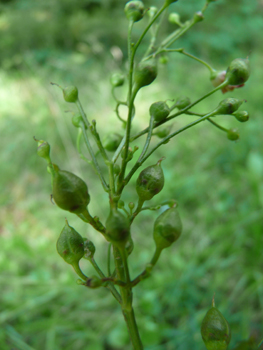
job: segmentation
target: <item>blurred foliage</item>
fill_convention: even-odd
[[[36,156],[36,146],[32,136],[48,140],[52,147],[52,157],[62,168],[74,172],[87,181],[91,195],[91,211],[103,220],[107,217],[107,197],[101,190],[92,170],[80,160],[75,149],[76,130],[72,127],[68,110],[73,107],[63,102],[60,90],[49,85],[50,80],[65,85],[72,82],[79,87],[80,97],[90,119],[95,119],[102,137],[113,131],[123,132],[113,112],[114,106],[110,93],[109,72],[122,70],[126,63],[126,20],[122,13],[125,1],[45,0],[1,0],[0,5],[0,82],[1,179],[0,236],[1,241],[0,260],[1,275],[0,314],[0,350],[81,350],[85,349],[106,350],[129,349],[127,334],[120,310],[114,299],[104,290],[92,291],[76,285],[74,273],[56,253],[55,243],[65,221],[65,213],[51,204],[49,196],[51,189],[44,162]],[[180,135],[159,150],[145,166],[151,165],[165,154],[166,158],[163,164],[166,180],[165,188],[151,204],[156,204],[171,197],[178,201],[184,225],[184,233],[176,245],[163,253],[151,279],[144,281],[134,290],[135,310],[146,350],[204,349],[200,334],[200,325],[215,291],[217,306],[231,324],[233,338],[230,349],[240,340],[253,336],[259,341],[263,336],[263,260],[262,256],[263,236],[263,166],[262,109],[263,81],[261,34],[262,30],[262,1],[218,0],[207,9],[205,21],[199,24],[181,40],[180,45],[223,70],[235,56],[245,57],[251,52],[252,76],[244,87],[226,95],[218,93],[196,107],[196,111],[205,112],[215,107],[222,98],[233,97],[244,98],[251,117],[248,123],[240,124],[229,116],[221,116],[218,121],[227,127],[240,127],[241,141],[230,142],[222,131],[205,122]],[[184,94],[194,100],[211,89],[208,72],[203,66],[182,56],[171,55],[168,65],[160,67],[157,82],[139,93],[136,109],[138,115],[134,121],[133,133],[147,126],[149,106],[153,101],[171,99]],[[133,231],[136,247],[130,258],[132,276],[136,276],[151,258],[154,246],[151,236],[153,222],[158,213],[145,211],[136,218]],[[67,212],[70,224],[97,244],[96,259],[104,270],[107,245],[95,231]],[[203,6],[203,1],[191,0],[171,5],[171,11],[178,11],[184,21]],[[135,178],[129,185],[122,198],[126,204],[136,200]],[[171,127],[175,130],[194,119],[190,116],[183,116],[174,121]],[[85,261],[82,268],[90,275],[94,272]],[[162,27],[162,36],[172,28],[168,22]],[[136,36],[146,22],[141,21],[134,30]],[[140,147],[144,140],[135,143]],[[146,6],[155,2],[145,1]],[[119,94],[125,96],[121,88]]]

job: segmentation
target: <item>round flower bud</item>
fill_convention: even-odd
[[[220,114],[224,115],[227,114],[231,114],[236,111],[237,111],[240,106],[243,102],[244,101],[234,98],[228,98],[221,101],[215,111],[215,114]]]
[[[207,350],[226,350],[231,339],[231,333],[229,325],[227,321],[221,313],[217,308],[213,306],[213,307],[209,309],[202,322],[201,329],[201,334]]]
[[[239,134],[238,129],[229,129],[227,132],[227,138],[232,141],[235,141],[239,139]]]
[[[116,73],[112,75],[110,79],[111,85],[114,87],[119,87],[123,85],[125,80],[125,78],[123,74]]]
[[[150,107],[149,112],[152,117],[154,117],[155,122],[159,122],[163,120],[169,115],[170,111],[170,110],[166,102],[161,101],[153,103]]]
[[[182,232],[182,223],[178,211],[176,207],[172,207],[163,212],[156,220],[154,224],[154,230],[153,235],[155,242],[157,248],[163,249],[168,247],[179,238]]]
[[[50,146],[48,142],[41,140],[38,141],[37,155],[43,158],[49,163],[50,161]]]
[[[142,19],[144,14],[144,5],[142,1],[128,1],[130,2],[126,3],[125,8],[124,7],[125,14],[128,20],[132,20],[130,21],[136,22]]]
[[[140,173],[136,183],[136,190],[139,197],[141,201],[149,200],[151,199],[157,194],[161,191],[164,185],[164,176],[163,171],[161,167],[161,161],[158,161],[157,164],[150,166],[146,168]]]
[[[120,135],[116,133],[110,133],[112,134],[108,134],[104,140],[103,145],[106,150],[110,152],[112,152],[116,151],[122,139],[121,135]]]
[[[239,85],[245,83],[248,79],[250,75],[249,59],[243,59],[239,58],[232,61],[229,66],[226,73],[226,78],[228,81],[229,85]]]
[[[75,103],[78,99],[78,89],[74,86],[69,86],[63,89],[63,95],[66,102]]]
[[[189,98],[185,96],[181,96],[177,98],[175,106],[180,110],[181,109],[183,109],[191,104],[191,102]]]
[[[86,184],[82,179],[70,172],[57,169],[56,168],[52,177],[53,185],[53,198],[55,202],[61,209],[69,211],[76,214],[82,213],[86,208],[90,201],[90,197],[88,192],[88,188]]]
[[[140,62],[136,68],[135,70],[134,77],[135,85],[136,85],[135,89],[139,90],[141,88],[150,84],[156,79],[157,75],[157,64],[155,59],[148,59],[150,60]]]
[[[58,254],[69,264],[74,264],[78,263],[81,258],[83,257],[84,253],[84,242],[82,237],[81,236],[73,227],[69,226],[67,220],[66,223],[60,234],[59,238],[58,238],[56,246]]]
[[[244,122],[248,121],[249,117],[249,115],[247,111],[236,111],[238,112],[234,112],[233,114],[236,119],[240,122]]]
[[[109,215],[106,221],[106,227],[105,238],[110,242],[117,244],[125,245],[129,237],[130,225],[129,219],[123,214],[119,211],[115,209],[116,210],[111,210]]]

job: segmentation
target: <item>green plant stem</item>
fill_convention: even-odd
[[[170,116],[163,121],[159,122],[154,125],[154,129],[155,128],[165,123],[170,120],[183,114],[193,107],[194,106],[203,100],[216,92],[221,89],[228,85],[228,81],[226,79],[222,84],[212,90],[211,91],[195,101],[184,108],[180,110],[176,113]],[[131,137],[130,141],[133,141],[143,135],[149,131],[149,127],[148,127],[136,135],[132,137]],[[173,109],[173,106],[170,108]]]
[[[80,268],[79,266],[79,262],[72,264],[72,266],[75,271],[78,275],[79,277],[86,281],[88,280],[88,277],[84,274],[83,273]]]
[[[141,210],[142,212],[142,207],[144,203],[144,201],[140,199],[139,197],[137,206],[136,210],[135,210],[130,218],[130,223],[132,223],[135,218],[139,213]]]
[[[108,246],[107,259],[107,270],[108,276],[111,276],[111,251],[112,245],[110,242]]]
[[[108,282],[106,289],[107,287],[111,292],[115,299],[121,304],[122,300],[120,295],[119,293],[114,286],[112,282]],[[97,264],[94,258],[90,258],[88,259],[98,274],[102,279],[105,279],[106,277]]]
[[[225,128],[220,125],[212,120],[213,119],[207,118],[208,121],[216,127],[221,130],[225,132],[229,131],[228,130],[228,129]]]
[[[95,220],[90,214],[86,208],[81,214],[78,214],[78,215],[83,221],[88,223],[95,228],[95,229],[103,234],[106,231],[104,226],[103,225],[99,220]]]
[[[81,127],[83,134],[85,143],[87,147],[89,152],[92,159],[92,163],[91,163],[100,180],[105,191],[107,192],[109,191],[109,187],[106,182],[104,178],[98,163],[96,159],[95,155],[92,149],[91,145],[87,136],[85,127],[84,123],[81,123]]]

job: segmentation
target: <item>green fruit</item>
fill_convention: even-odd
[[[165,102],[161,101],[153,103],[150,107],[149,112],[152,117],[154,117],[154,120],[157,122],[163,121],[169,114],[170,112],[170,110],[168,106]]]
[[[169,59],[167,55],[163,55],[159,58],[159,62],[164,65],[168,63]]]
[[[227,138],[232,141],[235,141],[239,139],[239,134],[238,129],[229,129],[227,132]]]
[[[231,339],[231,333],[229,325],[227,321],[221,313],[217,308],[213,306],[213,307],[209,309],[202,322],[201,329],[201,334],[207,350],[226,350]]]
[[[134,22],[136,22],[143,18],[144,12],[144,5],[142,1],[129,1],[125,6],[124,10],[127,18],[128,19]]]
[[[179,110],[184,108],[190,105],[191,103],[190,99],[189,98],[185,96],[183,96],[179,97],[176,101],[176,104],[175,105]]]
[[[155,135],[159,137],[160,138],[164,138],[168,136],[170,134],[171,130],[171,126],[167,126],[159,128],[158,128],[156,132],[155,131]]]
[[[130,224],[129,220],[126,216],[116,209],[112,210],[111,210],[109,215],[106,221],[106,227],[105,238],[110,242],[117,244],[125,244],[127,241],[129,237],[130,228]]]
[[[224,115],[227,114],[231,114],[237,110],[243,102],[244,101],[234,98],[227,98],[220,102],[218,106],[215,111],[215,114],[220,114]]]
[[[79,114],[75,114],[72,118],[72,123],[75,127],[80,128],[82,123],[83,123],[83,119],[81,115]]]
[[[48,162],[50,162],[50,146],[48,142],[41,140],[38,141],[37,155],[43,158]]]
[[[67,220],[66,223],[59,236],[56,247],[57,249],[58,254],[69,264],[74,264],[78,263],[81,258],[83,257],[84,253],[84,242],[82,237],[81,236],[73,227],[69,226]]]
[[[226,77],[227,80],[229,85],[240,85],[245,83],[248,79],[250,75],[249,59],[243,59],[239,58],[234,60],[230,63],[230,64],[227,70]]]
[[[164,185],[164,176],[163,171],[161,167],[161,161],[160,161],[156,164],[148,167],[143,170],[139,175],[136,185],[136,190],[139,197],[141,201],[149,200],[151,199],[157,194],[161,191]]]
[[[90,201],[90,197],[88,192],[88,188],[86,184],[82,179],[70,172],[61,170],[57,168],[54,172],[52,180],[53,182],[53,198],[55,202],[61,209],[69,211],[76,214],[82,213],[86,208]]]
[[[244,122],[248,121],[249,117],[249,115],[247,111],[236,111],[238,112],[234,112],[233,114],[238,121],[240,122]]]
[[[182,223],[178,211],[176,207],[172,207],[163,212],[156,220],[154,224],[154,230],[153,235],[155,242],[157,248],[163,249],[168,247],[179,238],[182,232]]]
[[[157,7],[153,6],[151,6],[148,11],[147,13],[150,18],[152,18],[156,15],[158,11]]]
[[[124,75],[122,74],[116,73],[112,75],[110,79],[111,85],[114,87],[119,87],[123,85],[125,80]]]
[[[75,103],[78,99],[78,89],[74,86],[69,86],[63,89],[63,95],[66,102]]]
[[[135,85],[135,89],[139,90],[141,88],[150,84],[156,79],[157,75],[157,64],[155,59],[148,59],[150,60],[140,62],[136,68],[135,70],[134,77]]]
[[[121,135],[120,135],[116,133],[110,133],[112,134],[108,134],[104,140],[103,145],[106,150],[110,152],[112,152],[116,151],[122,139]]]
[[[169,22],[173,24],[176,24],[180,26],[182,25],[180,21],[180,17],[178,13],[170,13],[169,17],[168,18]]]

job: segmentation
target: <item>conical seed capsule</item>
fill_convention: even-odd
[[[168,247],[179,238],[182,232],[182,224],[180,216],[178,211],[176,207],[172,207],[163,212],[156,220],[154,224],[154,230],[153,235],[157,248],[163,249]]]
[[[152,116],[156,122],[159,122],[167,118],[170,112],[169,106],[163,101],[158,101],[160,102],[156,102],[151,105],[149,110],[150,116]]]
[[[250,75],[250,70],[249,61],[250,60],[246,59],[237,58],[231,62],[227,70],[226,75],[226,79],[228,80],[228,84],[231,85],[237,85],[244,84],[248,79]]]
[[[243,102],[243,100],[241,100],[234,98],[228,98],[221,101],[215,111],[215,114],[220,114],[224,115],[227,114],[231,114],[236,111],[237,111]]]
[[[217,308],[213,306],[209,309],[202,322],[201,329],[201,334],[207,350],[226,350],[231,339],[231,333],[229,325],[227,321],[221,313]]]
[[[82,237],[81,236],[73,227],[69,226],[68,222],[66,220],[66,223],[59,236],[56,247],[57,249],[58,254],[69,264],[74,264],[78,263],[81,258],[83,257],[84,253],[84,242]]]
[[[157,75],[157,63],[155,59],[148,59],[150,60],[140,62],[136,68],[135,70],[134,77],[135,85],[135,89],[139,90],[141,88],[150,84],[156,79]]]
[[[88,192],[88,188],[86,184],[82,179],[70,172],[54,168],[55,169],[52,181],[53,181],[53,198],[55,202],[61,209],[69,211],[76,214],[82,213],[86,208],[90,201],[90,197]]]
[[[130,225],[128,218],[119,211],[115,209],[116,210],[111,210],[109,215],[106,221],[106,229],[105,238],[110,242],[117,244],[125,244],[127,241],[129,237]]]
[[[129,1],[125,6],[124,11],[127,18],[128,19],[134,22],[136,22],[143,18],[144,12],[144,5],[142,1]]]
[[[157,164],[148,167],[143,170],[139,175],[136,185],[136,190],[139,197],[141,201],[149,200],[151,199],[157,194],[161,191],[164,185],[164,176],[163,171],[161,167],[161,161],[158,161]]]

